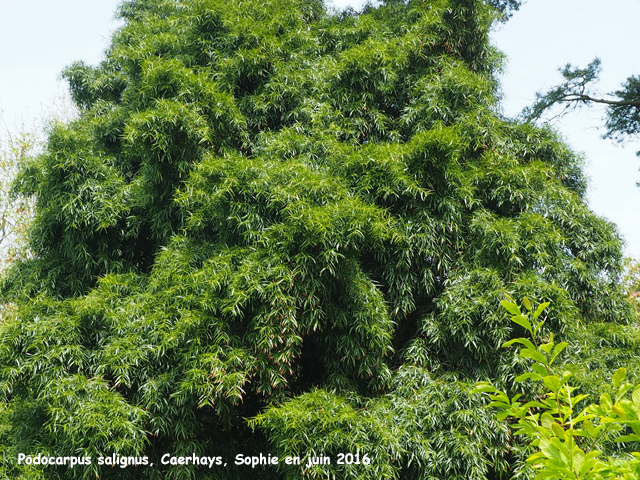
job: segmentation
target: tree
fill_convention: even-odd
[[[498,11],[500,15],[498,18],[499,21],[506,21],[512,16],[514,11],[518,11],[523,2],[519,0],[487,0],[487,3]]]
[[[34,256],[17,264],[3,277],[2,298],[15,306],[13,315],[0,324],[0,386],[3,396],[4,474],[9,478],[245,478],[256,470],[235,464],[236,455],[277,455],[279,465],[259,466],[259,478],[508,478],[517,474],[515,449],[505,424],[486,414],[483,400],[469,392],[476,379],[491,379],[497,386],[511,386],[520,368],[513,354],[497,348],[518,333],[496,306],[506,293],[554,302],[546,324],[608,359],[575,373],[586,384],[625,361],[634,372],[636,337],[624,324],[636,318],[621,289],[621,241],[613,225],[588,210],[580,159],[552,131],[499,116],[495,75],[502,57],[488,41],[488,29],[502,14],[483,0],[391,1],[359,12],[332,13],[318,0],[182,0],[130,0],[119,8],[124,24],[114,35],[104,61],[95,68],[79,62],[64,70],[80,118],[52,126],[44,152],[22,167],[15,189],[38,200],[28,242]],[[227,466],[163,464],[164,455],[221,457]],[[85,465],[26,465],[17,461],[19,453],[32,458],[78,457]],[[307,464],[306,456],[332,458],[331,464]],[[301,466],[283,463],[286,456],[303,458]]]
[[[26,231],[33,207],[31,198],[21,197],[13,194],[11,190],[12,181],[15,177],[20,164],[27,158],[32,155],[37,148],[38,142],[35,135],[24,128],[16,134],[11,132],[0,116],[0,123],[3,123],[3,127],[0,131],[0,272],[17,259],[22,258],[27,254],[24,248],[24,243]]]
[[[535,103],[523,111],[524,118],[530,121],[538,119],[550,108],[558,103],[564,106],[560,116],[570,109],[585,105],[595,104],[603,104],[607,106],[606,133],[603,137],[621,141],[630,136],[634,136],[640,133],[640,76],[631,76],[622,84],[621,89],[605,96],[591,90],[593,83],[597,81],[601,68],[601,62],[597,57],[584,68],[577,68],[569,64],[560,69],[564,82],[545,93],[537,93]]]

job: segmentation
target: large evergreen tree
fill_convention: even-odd
[[[0,440],[4,446],[4,474],[11,478],[230,478],[484,479],[513,477],[515,457],[505,426],[486,412],[481,399],[469,394],[469,385],[482,377],[508,388],[518,368],[513,353],[496,348],[517,333],[497,305],[506,294],[553,301],[547,324],[589,353],[598,348],[601,355],[581,378],[587,380],[632,358],[631,351],[607,346],[636,346],[637,338],[622,325],[632,312],[620,294],[621,242],[614,227],[588,210],[580,160],[552,131],[500,117],[495,76],[502,58],[487,40],[489,27],[504,14],[482,0],[390,0],[360,12],[329,12],[320,0],[129,0],[118,11],[124,21],[100,65],[73,64],[64,73],[81,114],[75,122],[52,125],[45,152],[22,168],[16,191],[38,200],[29,239],[33,257],[16,265],[4,278],[5,315],[0,326]],[[91,466],[17,466],[18,454],[92,457]],[[160,465],[164,454],[222,456],[227,466]],[[147,456],[154,466],[103,467],[96,458],[112,454]],[[233,466],[235,455],[278,454],[280,465],[265,467]],[[284,455],[331,455],[331,465],[285,465]],[[367,454],[372,464],[336,465],[338,453]]]

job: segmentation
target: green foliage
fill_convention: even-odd
[[[581,327],[589,331],[589,349],[605,334],[590,327],[596,324],[618,329],[635,320],[632,306],[623,296],[621,241],[613,225],[588,211],[580,160],[552,131],[499,116],[496,75],[502,56],[489,45],[488,29],[501,14],[482,0],[390,1],[358,13],[332,13],[319,1],[130,0],[118,10],[123,21],[101,65],[72,64],[64,73],[81,114],[75,121],[53,124],[44,152],[22,166],[15,189],[38,200],[28,240],[34,256],[14,265],[3,278],[2,296],[15,307],[0,324],[0,420],[6,477],[156,479],[247,478],[247,468],[232,465],[236,454],[318,455],[369,454],[371,465],[279,466],[260,470],[260,479],[319,477],[492,479],[512,477],[513,447],[502,422],[484,414],[483,401],[468,394],[469,386],[481,376],[509,388],[524,365],[499,346],[520,333],[495,306],[509,292],[555,302],[546,324],[576,342]],[[93,457],[109,454],[148,456],[153,468],[52,467],[16,465],[17,454],[52,453]],[[159,464],[162,455],[221,455],[230,466],[223,468]],[[607,347],[600,351],[624,362],[626,354]],[[608,364],[594,373],[606,375]]]
[[[311,391],[253,418],[250,425],[267,430],[279,456],[318,456],[329,453],[335,459],[340,452],[367,454],[371,460],[371,465],[364,469],[361,465],[308,465],[303,461],[301,467],[293,466],[282,468],[286,478],[299,478],[301,473],[303,477],[376,479],[383,478],[447,478],[451,479],[486,478],[507,468],[506,454],[504,447],[507,440],[507,430],[505,425],[486,413],[486,404],[478,397],[469,395],[470,385],[450,376],[434,379],[423,369],[405,365],[397,371],[386,395],[371,399],[353,396],[344,397],[322,390]]]
[[[522,302],[526,310],[524,315],[519,306],[510,300],[503,300],[502,305],[511,315],[511,321],[524,328],[531,338],[517,338],[505,343],[503,347],[520,344],[519,356],[530,360],[529,371],[518,377],[515,382],[534,382],[534,386],[528,388],[528,393],[540,392],[529,401],[523,400],[520,394],[511,397],[493,386],[490,382],[478,382],[473,392],[487,394],[491,401],[488,406],[498,408],[498,419],[514,419],[513,434],[524,436],[536,451],[525,460],[537,473],[534,479],[617,479],[634,480],[640,477],[640,453],[620,454],[605,458],[603,450],[612,442],[621,444],[640,441],[640,387],[624,381],[628,371],[622,366],[611,377],[613,398],[607,391],[600,394],[599,402],[579,407],[590,396],[586,394],[576,394],[577,388],[570,383],[571,373],[566,370],[558,374],[554,364],[569,344],[565,342],[555,343],[552,332],[545,340],[540,334],[545,321],[538,319],[549,303],[540,304],[535,310],[526,296]]]
[[[640,313],[640,261],[629,258],[628,257],[625,261],[625,273],[623,281],[628,297],[634,306],[636,313]]]
[[[4,271],[12,263],[28,256],[25,246],[25,239],[27,227],[32,214],[33,206],[33,199],[17,196],[12,190],[12,182],[16,175],[21,164],[36,151],[38,144],[36,136],[23,127],[17,134],[11,132],[4,123],[0,129],[0,270]],[[4,122],[0,115],[0,123]]]

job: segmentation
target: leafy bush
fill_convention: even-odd
[[[539,318],[549,303],[543,303],[534,310],[526,296],[522,302],[526,309],[524,315],[518,305],[508,300],[503,300],[502,304],[512,315],[511,320],[526,330],[531,338],[520,337],[506,342],[503,347],[521,343],[519,355],[531,361],[529,371],[516,378],[516,382],[534,382],[527,389],[530,399],[524,399],[520,393],[512,397],[496,388],[489,382],[478,382],[473,392],[487,393],[492,402],[488,406],[499,409],[498,419],[510,419],[515,422],[513,428],[514,434],[523,436],[536,451],[525,460],[537,473],[534,479],[573,479],[577,480],[618,479],[630,480],[640,478],[640,453],[620,454],[606,457],[602,449],[610,442],[625,443],[640,441],[640,386],[625,382],[626,368],[619,368],[612,377],[613,398],[606,392],[601,393],[599,402],[580,406],[590,395],[577,392],[577,388],[570,383],[571,373],[567,371],[557,372],[554,363],[568,346],[566,342],[556,343],[552,332],[547,339],[541,335],[541,329],[545,322]]]

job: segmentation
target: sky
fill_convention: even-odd
[[[114,0],[89,1],[85,0],[0,0],[0,80],[0,107],[4,111],[3,119],[11,128],[23,122],[30,123],[33,119],[49,113],[53,100],[67,89],[59,80],[61,69],[77,60],[83,60],[90,65],[98,63],[108,43],[110,33],[117,27],[113,14],[119,2]]]
[[[547,89],[562,81],[557,69],[567,63],[584,66],[597,55],[602,61],[602,75],[598,86],[604,93],[616,90],[629,75],[640,74],[640,57],[637,53],[640,36],[636,23],[640,15],[640,0],[609,0],[604,9],[602,0],[529,0],[509,21],[492,33],[492,42],[507,55],[507,64],[502,78],[504,114],[515,115],[534,100],[536,91]],[[3,112],[3,119],[9,129],[18,129],[20,124],[31,125],[39,119],[64,114],[64,103],[59,100],[65,95],[66,87],[60,80],[60,73],[64,67],[78,60],[94,65],[98,63],[109,43],[110,35],[118,25],[113,15],[120,0],[89,1],[85,0],[0,0],[0,108]],[[629,142],[621,146],[602,138],[604,119],[603,108],[587,108],[567,115],[554,124],[574,150],[584,153],[587,175],[591,178],[588,196],[589,205],[593,210],[616,224],[626,241],[628,254],[640,259],[640,189],[635,185],[640,179],[640,158],[635,155],[640,148],[640,141]],[[333,4],[338,7],[352,6],[358,9],[362,1],[334,0]]]
[[[606,5],[600,0],[529,0],[509,21],[492,35],[493,41],[507,56],[508,61],[502,80],[504,95],[503,108],[506,115],[514,115],[533,102],[536,91],[544,91],[560,83],[562,78],[557,69],[569,63],[583,68],[597,56],[602,60],[602,71],[597,88],[604,93],[617,91],[627,77],[640,74],[640,56],[636,47],[640,42],[640,31],[637,27],[637,21],[640,17],[640,0],[609,0]],[[640,180],[640,159],[635,153],[640,150],[640,141],[630,141],[621,146],[612,141],[600,138],[604,132],[604,107],[582,109],[568,114],[558,123],[554,123],[574,150],[584,154],[586,161],[586,173],[590,179],[588,198],[591,209],[617,225],[627,243],[626,254],[640,259],[640,189],[635,183]]]

